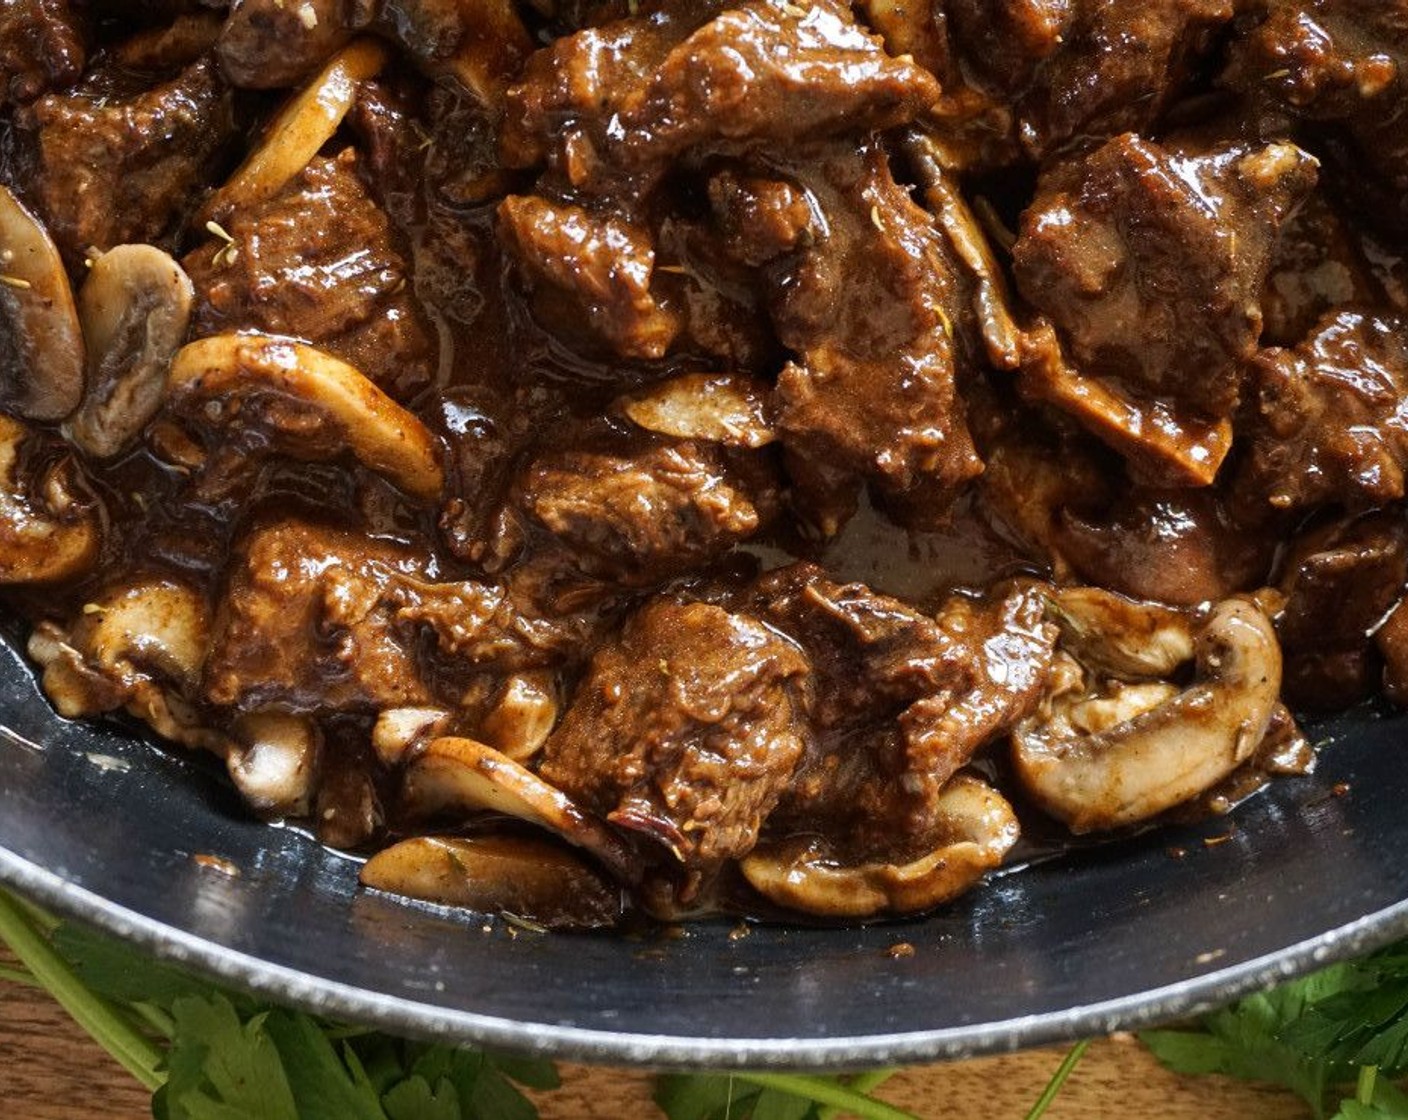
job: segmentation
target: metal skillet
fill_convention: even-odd
[[[1408,769],[1402,765],[1408,721],[1361,711],[1310,727],[1325,746],[1312,776],[1279,780],[1228,815],[1076,851],[999,876],[937,913],[915,920],[849,928],[789,928],[708,921],[671,936],[539,935],[499,922],[357,890],[357,864],[293,829],[274,829],[249,817],[219,776],[196,760],[163,751],[113,724],[71,724],[52,713],[11,641],[0,642],[0,880],[44,904],[223,981],[305,1009],[401,1032],[567,1058],[681,1067],[852,1067],[981,1054],[1145,1025],[1186,1015],[1408,933]]]

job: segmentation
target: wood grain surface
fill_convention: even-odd
[[[136,1120],[150,1116],[147,1095],[42,992],[0,981],[0,1120]],[[1167,1073],[1131,1038],[1114,1038],[1094,1044],[1047,1116],[1055,1120],[1305,1120],[1310,1115],[1294,1096],[1279,1090],[1216,1078],[1183,1078]],[[1064,1053],[1057,1048],[906,1070],[884,1086],[878,1095],[923,1117],[948,1120],[1022,1120]],[[650,1100],[650,1075],[624,1070],[563,1065],[563,1088],[536,1097],[543,1120],[654,1120],[660,1115]]]

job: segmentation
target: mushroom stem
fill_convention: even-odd
[[[84,390],[84,345],[72,292],[59,252],[41,222],[28,211],[8,189],[0,185],[0,380],[4,401],[23,418],[46,421],[60,420],[76,407]]]

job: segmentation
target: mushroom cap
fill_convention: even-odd
[[[84,343],[69,281],[57,249],[41,222],[6,188],[0,185],[0,383],[0,396],[13,410],[28,419],[47,421],[63,419],[78,405],[84,386]]]
[[[247,802],[258,812],[278,816],[306,816],[310,809],[322,737],[315,723],[306,717],[272,710],[244,714],[234,725],[236,741],[231,745],[226,762],[231,778]]]
[[[31,433],[23,423],[0,414],[0,584],[47,583],[73,578],[87,571],[97,559],[101,538],[101,520],[94,500],[76,497],[72,460],[64,460],[49,469],[38,484],[28,485],[19,478],[21,446]]]
[[[186,336],[194,294],[193,284],[179,264],[164,251],[147,244],[119,245],[94,260],[78,297],[78,310],[88,354],[88,385],[81,404],[67,425],[71,440],[85,452],[96,457],[109,457],[124,449],[158,410],[164,397],[172,361]]]
[[[372,38],[354,40],[335,55],[309,84],[293,95],[268,126],[261,141],[209,203],[206,212],[219,219],[235,209],[248,207],[273,197],[303,170],[335,132],[355,101],[359,83],[378,74],[389,58],[386,47]]]
[[[412,816],[425,817],[451,812],[489,811],[520,819],[548,830],[595,855],[607,867],[624,878],[633,878],[635,861],[626,846],[600,821],[586,813],[561,791],[501,753],[477,741],[448,735],[431,741],[407,766],[402,792],[403,805]]]
[[[439,498],[444,480],[434,436],[413,414],[401,407],[354,367],[313,347],[288,339],[253,333],[233,333],[207,337],[188,344],[177,353],[171,369],[169,399],[172,410],[200,425],[228,414],[249,423],[258,410],[243,405],[260,398],[281,398],[316,413],[329,429],[330,440],[292,442],[281,450],[300,457],[321,458],[346,448],[367,468],[382,474],[408,495],[429,502]]]
[[[645,430],[680,439],[698,439],[751,449],[762,447],[776,440],[776,434],[767,416],[768,388],[747,375],[700,373],[687,373],[631,394],[616,405],[628,419]]]
[[[1102,718],[1088,734],[1062,716],[1060,697],[1043,715],[1025,721],[1012,733],[1013,759],[1017,776],[1032,798],[1076,833],[1115,828],[1145,820],[1210,788],[1251,756],[1263,738],[1279,700],[1282,658],[1272,622],[1250,601],[1233,598],[1217,605],[1195,639],[1196,679],[1182,692],[1139,685],[1130,707],[1116,723]]]
[[[796,911],[833,918],[863,918],[883,914],[909,914],[928,910],[963,893],[988,871],[997,867],[1019,836],[1019,825],[1011,806],[996,790],[971,775],[959,774],[941,791],[937,804],[942,822],[940,837],[931,852],[902,864],[871,862],[849,865],[833,860],[814,837],[761,844],[739,862],[747,883],[770,901]]]
[[[559,844],[535,837],[479,835],[465,838],[420,837],[404,840],[375,854],[364,866],[359,879],[364,886],[424,900],[494,914],[510,914],[550,928],[600,928],[615,925],[623,912],[621,890],[590,865]]]

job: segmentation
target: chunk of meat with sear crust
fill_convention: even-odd
[[[359,711],[424,705],[431,699],[407,636],[397,630],[391,593],[400,576],[419,576],[422,562],[412,550],[355,534],[286,521],[254,532],[238,549],[225,597],[218,611],[205,671],[204,696],[212,703],[252,710],[274,705],[297,711]]]
[[[1370,695],[1378,683],[1379,663],[1374,637],[1404,594],[1408,573],[1408,524],[1401,511],[1378,511],[1359,517],[1342,518],[1309,530],[1290,542],[1278,588],[1287,596],[1285,606],[1275,623],[1285,655],[1284,693],[1289,703],[1318,710],[1344,708]]]
[[[1072,361],[1084,375],[1128,384],[1132,392],[1174,400],[1204,417],[1226,417],[1237,402],[1241,364],[1253,355],[1263,322],[1259,300],[1279,228],[1314,184],[1315,160],[1290,144],[1184,147],[1160,145],[1127,133],[1088,155],[1056,166],[1044,176],[1035,201],[1024,214],[1012,260],[1022,295],[1054,321]]]
[[[894,494],[925,485],[952,488],[981,471],[956,387],[960,354],[951,327],[958,297],[954,264],[936,223],[893,178],[885,151],[869,142],[859,149],[826,147],[786,169],[786,190],[760,179],[721,175],[711,185],[712,206],[726,238],[753,262],[762,264],[770,311],[780,340],[797,356],[784,367],[777,384],[778,430],[786,450],[831,471],[844,470]]]
[[[1359,199],[1365,217],[1400,231],[1408,230],[1408,4],[1401,0],[1262,0],[1251,8],[1261,19],[1233,42],[1223,82],[1261,103],[1269,101],[1307,121],[1333,159],[1348,194]]]
[[[1239,511],[1249,521],[1264,521],[1271,516],[1332,504],[1364,509],[1405,497],[1405,469],[1408,465],[1408,321],[1398,315],[1349,309],[1326,316],[1295,349],[1267,348],[1251,363],[1247,421],[1248,450],[1233,487]]]
[[[536,196],[509,196],[498,208],[500,237],[518,261],[538,300],[544,319],[558,323],[581,323],[623,358],[663,358],[682,326],[679,315],[663,305],[650,290],[656,255],[647,231],[616,216],[593,214],[579,206],[554,203]]]
[[[234,86],[253,89],[277,89],[296,85],[312,75],[325,60],[349,41],[356,24],[370,15],[368,0],[234,0],[215,48],[224,73]]]
[[[580,449],[545,454],[531,463],[513,484],[509,503],[527,520],[529,532],[547,533],[557,545],[557,562],[597,579],[628,586],[647,586],[708,564],[739,542],[752,537],[776,515],[779,505],[775,478],[759,452],[731,452],[703,441],[639,441],[626,448]]]
[[[1051,663],[1056,630],[1044,621],[1044,602],[1037,586],[1012,587],[984,601],[952,596],[933,619],[860,584],[837,585],[812,564],[797,564],[762,577],[749,594],[764,619],[799,642],[812,661],[816,681],[815,738],[768,831],[776,836],[813,831],[825,834],[848,859],[909,858],[922,852],[939,828],[938,794],[980,747],[1027,714],[1039,696]]]
[[[513,167],[546,162],[578,189],[624,174],[652,176],[685,151],[739,151],[869,129],[886,129],[913,119],[938,97],[937,82],[910,59],[889,57],[878,38],[858,27],[845,4],[823,0],[802,8],[782,0],[747,0],[720,13],[713,5],[680,5],[655,15],[611,23],[562,38],[529,59],[520,82],[509,89],[503,144],[504,159]]]
[[[545,745],[540,775],[588,808],[618,825],[664,845],[688,868],[706,871],[752,850],[762,824],[787,788],[806,742],[807,660],[798,647],[754,617],[709,604],[655,599],[630,618],[619,639],[599,649],[560,725]]]
[[[405,399],[429,384],[435,374],[436,356],[431,330],[411,290],[411,268],[396,246],[392,225],[359,178],[357,152],[348,148],[334,158],[316,157],[276,198],[233,215],[226,224],[232,243],[213,240],[188,255],[183,262],[198,292],[192,328],[197,336],[246,329],[299,338],[346,360],[394,396]]]
[[[87,52],[67,0],[8,0],[0,10],[0,110],[12,103],[25,104],[49,90],[69,86],[81,76]]]
[[[196,62],[176,78],[125,100],[81,92],[47,95],[17,114],[16,123],[32,150],[33,173],[28,190],[70,268],[77,267],[90,247],[103,251],[123,243],[168,241],[196,206],[201,188],[211,181],[218,154],[235,133],[231,94],[209,59]]]

